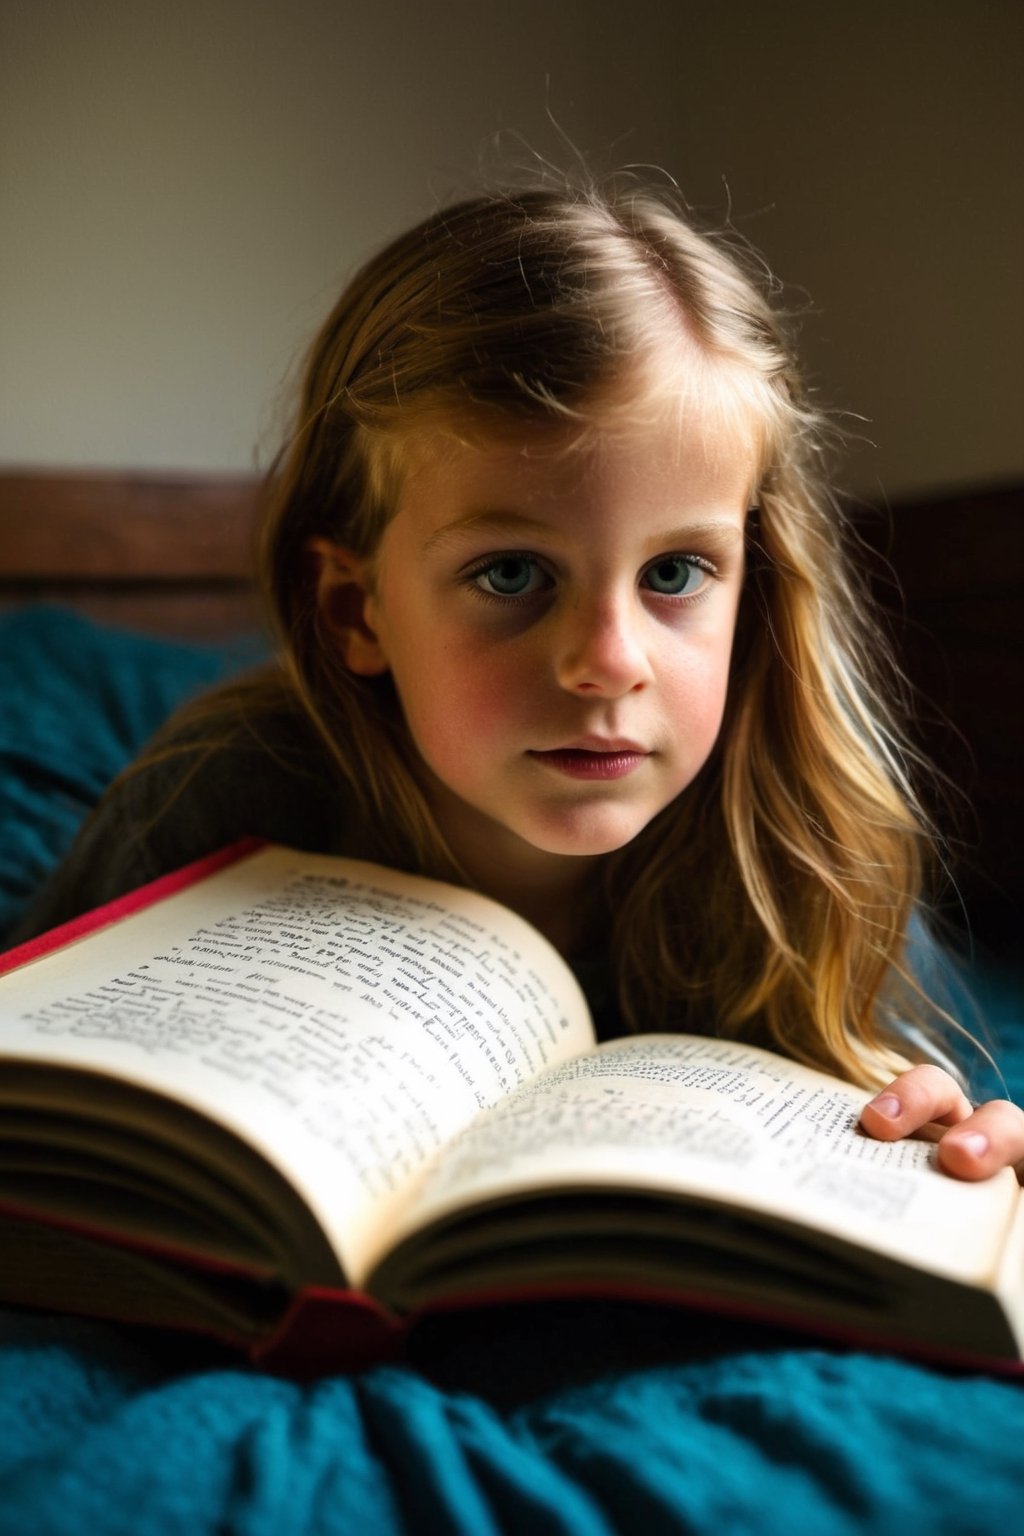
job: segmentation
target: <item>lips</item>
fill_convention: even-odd
[[[528,754],[534,761],[572,778],[587,780],[611,780],[625,777],[640,767],[650,755],[646,749],[631,741],[618,739],[608,740],[588,737],[579,742],[545,751],[532,751]]]

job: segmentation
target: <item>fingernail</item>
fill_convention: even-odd
[[[894,1094],[884,1093],[871,1101],[871,1106],[880,1114],[886,1118],[895,1119],[899,1117],[902,1112],[902,1106],[900,1101]]]
[[[989,1139],[982,1132],[967,1132],[954,1137],[955,1144],[966,1150],[973,1156],[982,1157],[987,1153],[989,1146]]]

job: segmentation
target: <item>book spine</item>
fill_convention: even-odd
[[[329,1374],[359,1372],[370,1367],[399,1360],[404,1353],[405,1325],[365,1293],[308,1286],[296,1295],[273,1335],[249,1349],[250,1363],[262,1371],[300,1381],[314,1380]]]

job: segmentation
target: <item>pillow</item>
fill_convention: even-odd
[[[981,1083],[979,1096],[1009,1097],[1024,1107],[1024,970],[1019,966],[985,957],[975,959],[972,967],[964,969],[981,1018],[984,1022],[984,1037],[994,1053],[998,1069]]]
[[[37,606],[0,616],[0,943],[42,881],[67,850],[81,821],[108,785],[179,703],[260,659],[266,649],[256,638],[215,645],[194,645],[105,626],[59,607]]]

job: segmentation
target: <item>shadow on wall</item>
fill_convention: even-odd
[[[917,738],[942,776],[935,813],[941,828],[952,828],[950,866],[963,906],[951,895],[944,915],[983,951],[1015,963],[1021,959],[1024,928],[1024,771],[1024,647],[1021,643],[1021,592],[1024,587],[1024,483],[895,504],[888,512],[857,510],[853,516],[861,536],[890,563],[890,572],[878,561],[874,577],[879,599],[891,616],[898,653],[915,691]],[[901,592],[893,593],[892,571]]]

